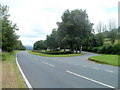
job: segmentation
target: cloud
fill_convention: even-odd
[[[18,38],[23,41],[21,42],[25,45],[32,45],[35,41],[46,38],[46,35],[51,33],[53,28],[57,28],[56,22],[61,20],[62,13],[67,9],[71,10],[76,9],[86,9],[90,20],[93,24],[94,22],[94,27],[100,21],[104,22],[106,25],[109,18],[110,17],[114,17],[116,20],[117,22],[118,17],[117,10],[118,0],[41,0],[43,1],[39,0],[4,0],[0,2],[2,3],[0,4],[5,4],[9,6],[10,7],[10,11],[9,12],[11,16],[10,19],[11,20],[18,25],[19,29],[20,30],[16,32],[22,37]]]

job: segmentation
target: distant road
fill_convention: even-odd
[[[44,57],[31,54],[26,51],[21,51],[23,52],[18,52],[17,55],[18,62],[25,75],[33,88],[114,88],[118,87],[118,67],[114,66],[98,64],[87,60],[88,58],[89,57],[94,56],[99,54],[87,53],[89,52],[82,52],[82,53],[86,54],[82,56],[70,57]]]

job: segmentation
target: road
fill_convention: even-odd
[[[22,51],[17,53],[17,59],[20,66],[23,72],[27,78],[29,82],[33,88],[117,88],[118,86],[118,67],[114,66],[98,64],[88,60],[87,61],[88,57],[99,55],[97,54],[85,52],[81,52],[85,54],[81,56],[71,57],[44,57],[31,54],[26,51]]]

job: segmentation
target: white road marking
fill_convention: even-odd
[[[42,63],[49,65],[53,67],[55,67],[55,66],[46,62],[42,61]]]
[[[106,70],[105,71],[109,72],[114,73],[114,71]]]
[[[22,70],[19,64],[17,58],[17,54],[16,56],[16,63],[24,79],[26,84],[27,84],[28,88],[31,88],[32,90],[32,87],[25,75]]]
[[[101,82],[94,80],[84,76],[74,73],[68,70],[66,70],[67,73],[80,77],[88,80],[102,85],[106,86],[110,88],[116,88],[114,87]]]
[[[93,69],[99,70],[99,68],[95,68]]]

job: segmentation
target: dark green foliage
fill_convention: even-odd
[[[74,50],[80,50],[81,52],[81,48],[85,39],[88,37],[91,32],[93,24],[91,23],[90,22],[88,18],[88,16],[86,12],[86,10],[80,10],[76,9],[71,11],[67,10],[65,11],[62,16],[62,22],[57,22],[58,28],[58,35],[60,39],[61,42],[60,45],[61,46],[64,48],[69,47],[72,53],[73,51]]]
[[[93,52],[105,54],[120,54],[120,43],[118,43],[114,45],[108,44],[104,44],[103,46],[95,47],[89,47],[91,46],[85,47],[83,49],[84,51],[88,51]]]
[[[35,42],[33,48],[35,50],[46,50],[47,49],[46,42],[45,40],[42,40]]]
[[[93,47],[92,50],[93,52],[97,52],[98,51],[98,47]]]
[[[23,46],[21,41],[19,40],[18,39],[16,46],[16,48],[14,49],[19,50],[25,50],[26,49],[25,46]]]
[[[48,48],[51,49],[55,50],[56,49],[60,46],[59,45],[58,34],[56,30],[57,29],[53,29],[52,33],[49,35],[47,35],[46,43]]]
[[[112,54],[116,54],[120,55],[120,43],[118,43],[113,46],[113,50]]]
[[[16,46],[18,41],[17,40],[19,36],[17,35],[16,35],[15,31],[19,29],[18,28],[17,25],[12,23],[12,21],[11,21],[7,18],[11,15],[8,14],[8,8],[9,10],[8,6],[4,6],[0,5],[0,15],[1,13],[0,22],[1,24],[0,25],[2,25],[0,28],[0,33],[2,28],[2,43],[0,40],[0,44],[2,45],[2,51],[7,51],[8,52],[12,51],[16,49]],[[1,46],[0,47],[1,49]]]

